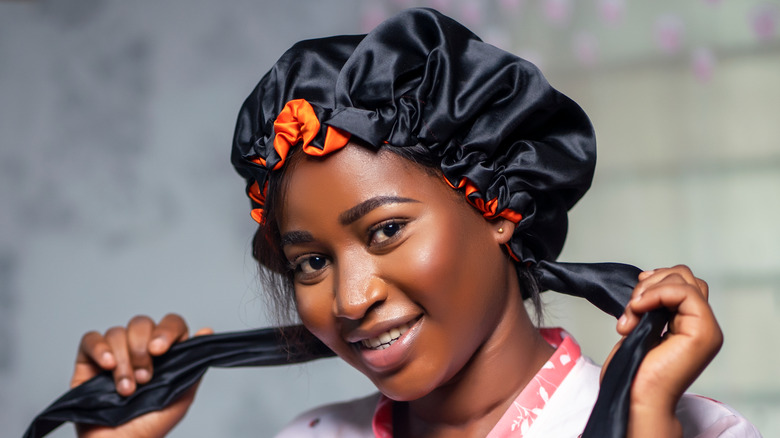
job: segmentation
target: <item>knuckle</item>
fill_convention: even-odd
[[[169,320],[173,322],[183,322],[184,320],[182,316],[176,313],[172,312],[171,313],[167,313],[163,318],[165,320]]]
[[[691,269],[687,265],[683,264],[677,264],[671,269],[678,270],[688,273],[692,273]]]
[[[678,281],[685,281],[685,279],[683,275],[681,273],[677,272],[671,272],[667,277],[667,279]]]
[[[105,337],[110,338],[116,337],[124,335],[126,330],[125,327],[119,326],[115,326],[108,329],[105,334]]]
[[[167,321],[169,321],[172,326],[179,332],[187,332],[188,328],[187,324],[184,318],[180,315],[176,313],[169,313],[163,318]]]
[[[98,332],[94,330],[93,330],[86,332],[82,337],[80,342],[83,344],[92,343],[102,338],[102,335]]]
[[[149,317],[145,315],[134,315],[130,320],[127,326],[144,325],[154,324],[153,320]]]
[[[143,361],[147,358],[149,353],[145,344],[138,343],[134,343],[129,346],[129,352],[134,362]]]

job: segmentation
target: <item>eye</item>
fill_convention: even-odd
[[[316,274],[320,271],[328,266],[330,262],[326,257],[319,255],[313,254],[300,257],[294,262],[294,269],[296,273],[300,273],[307,276]]]
[[[398,234],[402,230],[406,224],[396,219],[392,219],[379,224],[369,230],[369,246],[379,246],[391,242]]]

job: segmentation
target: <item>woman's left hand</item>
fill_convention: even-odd
[[[675,415],[675,408],[682,395],[719,351],[723,341],[723,334],[708,303],[708,285],[703,280],[696,278],[687,266],[679,265],[674,267],[642,272],[623,316],[618,320],[617,331],[625,337],[637,324],[642,314],[654,309],[664,307],[673,313],[662,341],[650,351],[639,367],[632,387],[628,437],[653,436],[682,436],[682,429]]]

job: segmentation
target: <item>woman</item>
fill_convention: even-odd
[[[459,24],[431,10],[409,10],[385,22],[366,36],[339,37],[301,42],[285,54],[259,84],[241,108],[233,145],[233,164],[246,181],[258,227],[254,254],[279,305],[292,304],[306,330],[374,382],[382,395],[318,409],[300,416],[282,432],[284,436],[576,436],[582,432],[598,392],[600,369],[581,355],[575,342],[561,331],[537,330],[525,309],[524,298],[538,304],[539,290],[550,288],[582,296],[615,314],[612,292],[631,270],[611,265],[571,266],[554,263],[566,236],[567,212],[589,187],[595,162],[595,142],[588,118],[576,104],[552,88],[533,65],[485,44]],[[664,306],[674,313],[663,341],[646,356],[631,386],[628,434],[635,437],[733,433],[749,437],[755,430],[726,406],[682,393],[718,351],[723,338],[707,301],[707,286],[684,266],[642,272],[617,328],[624,337],[638,324],[640,315]],[[113,370],[118,393],[128,395],[152,377],[151,359],[188,336],[183,319],[171,314],[156,324],[146,317],[135,317],[126,328],[113,328],[103,335],[91,331],[82,340],[72,383],[75,387],[103,369]],[[181,419],[194,397],[194,388],[172,405],[116,428],[81,428],[81,436],[163,436]]]

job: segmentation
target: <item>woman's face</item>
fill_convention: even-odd
[[[304,157],[290,172],[279,224],[284,254],[295,270],[294,281],[297,308],[304,325],[342,358],[369,377],[384,394],[397,400],[412,400],[423,396],[452,380],[484,346],[502,319],[508,317],[507,295],[519,292],[510,285],[515,272],[499,246],[509,237],[498,231],[499,225],[486,220],[438,176],[429,174],[412,163],[389,152],[376,152],[351,144],[324,159]]]

